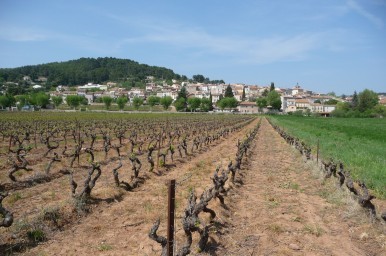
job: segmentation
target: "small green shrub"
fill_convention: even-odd
[[[34,242],[41,242],[45,240],[46,239],[46,235],[45,235],[44,231],[38,228],[34,229],[33,229],[27,232],[27,235],[30,240]]]

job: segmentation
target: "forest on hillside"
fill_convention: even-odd
[[[181,80],[187,80],[186,76],[182,76],[174,73],[173,70],[162,67],[152,66],[145,64],[141,64],[135,61],[127,59],[121,59],[109,57],[103,58],[81,58],[76,60],[72,60],[64,62],[56,62],[44,64],[26,66],[14,68],[4,68],[0,69],[0,82],[19,82],[23,83],[23,76],[29,76],[32,81],[38,81],[39,77],[47,78],[46,85],[79,85],[91,82],[96,83],[101,83],[111,81],[125,83],[134,86],[138,83],[143,83],[147,76],[152,76],[157,79],[168,80],[174,79]]]

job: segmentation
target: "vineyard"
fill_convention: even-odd
[[[290,223],[307,227],[295,232],[288,223],[281,227],[275,218],[296,213],[286,202],[292,202],[294,195],[303,197],[299,201],[308,202],[305,198],[321,191],[337,190],[332,181],[320,180],[308,176],[312,172],[296,176],[297,182],[287,180],[293,168],[305,169],[314,164],[315,155],[313,151],[302,149],[300,154],[282,139],[284,133],[275,132],[267,120],[253,116],[233,115],[160,114],[52,113],[23,113],[16,115],[1,113],[0,130],[0,210],[2,215],[0,229],[0,254],[53,255],[79,255],[93,253],[107,255],[166,255],[167,184],[170,179],[176,179],[175,228],[175,255],[201,254],[220,255],[233,255],[239,251],[245,251],[241,255],[254,255],[253,252],[269,252],[274,247],[276,252],[313,251],[305,246],[299,246],[300,239],[280,246],[272,242],[275,238],[289,234],[293,239],[304,236],[309,243],[319,243],[315,239],[327,234],[329,238],[337,235],[318,213],[292,216]],[[352,236],[342,234],[342,239],[355,249],[349,255],[364,255],[358,252],[381,252],[386,245],[384,225],[377,212],[373,216],[365,207],[354,212],[363,219],[356,225],[351,218],[337,225],[341,231],[350,226],[357,228],[352,234],[357,236],[358,246]],[[320,201],[325,194],[318,194],[319,202],[326,210],[327,204],[332,204],[328,218],[338,222],[339,212],[343,208],[352,206],[355,202],[334,204]],[[366,241],[359,240],[362,233],[367,233]],[[260,213],[258,219],[254,213],[267,210],[268,214]],[[337,246],[329,245],[329,251],[338,250]],[[322,221],[320,231],[315,223]],[[276,210],[281,211],[278,215],[272,215]],[[246,228],[256,225],[252,231]],[[288,154],[289,160],[282,158]]]

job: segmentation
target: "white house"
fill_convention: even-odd
[[[43,86],[37,84],[31,87],[34,89],[41,89],[42,87]]]
[[[258,107],[255,102],[241,102],[237,108],[240,113],[247,114],[254,114],[259,112],[258,109]]]

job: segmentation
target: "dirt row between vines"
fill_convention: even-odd
[[[227,227],[220,231],[217,238],[222,246],[216,251],[216,255],[347,255],[386,255],[386,229],[385,224],[381,222],[373,223],[365,213],[344,189],[339,188],[335,180],[323,180],[315,162],[305,162],[301,155],[283,140],[264,119],[255,141],[255,145],[249,166],[242,171],[245,175],[243,179],[245,184],[238,189],[233,190],[226,201],[230,209],[222,212],[220,216]]]
[[[155,220],[161,219],[159,234],[166,236],[165,228],[167,216],[166,210],[167,204],[167,180],[176,179],[178,184],[176,192],[176,228],[181,232],[181,216],[186,205],[189,192],[193,189],[199,194],[212,183],[210,179],[217,166],[226,167],[230,160],[235,158],[237,140],[245,138],[246,133],[256,126],[259,120],[255,120],[241,130],[230,135],[218,143],[177,162],[175,167],[159,176],[147,172],[139,174],[150,177],[139,187],[130,192],[117,192],[110,171],[103,172],[101,179],[92,192],[92,196],[102,200],[88,216],[78,219],[75,224],[61,232],[56,233],[53,237],[37,246],[26,251],[22,255],[156,255],[160,255],[161,247],[155,242],[148,238],[148,234]],[[121,199],[113,201],[104,199],[111,198],[113,193],[124,193]],[[105,167],[106,170],[111,170],[117,165],[114,163]]]

